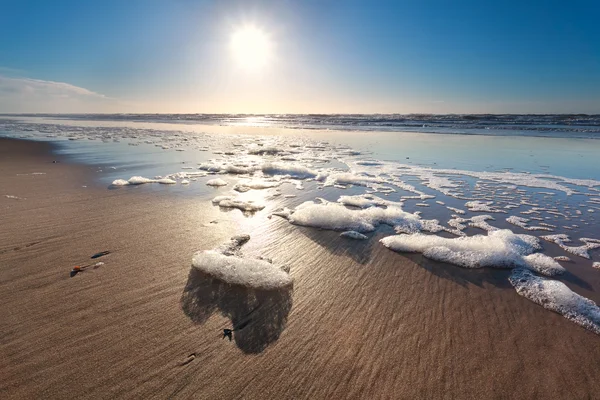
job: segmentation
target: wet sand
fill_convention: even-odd
[[[377,243],[377,237],[365,242],[349,242],[336,233],[293,226],[278,218],[269,219],[262,213],[246,218],[239,211],[223,212],[203,198],[173,195],[167,186],[155,191],[150,186],[110,190],[95,183],[93,169],[50,154],[51,144],[0,139],[0,398],[248,398],[594,398],[600,389],[600,337],[517,295],[507,281],[508,271],[468,270],[427,260],[419,255],[393,253]],[[289,264],[294,281],[293,291],[259,292],[230,287],[190,270],[191,256],[197,250],[213,248],[238,233],[248,233],[253,237],[243,250],[246,255],[271,257],[278,263]],[[250,323],[234,335],[233,342],[222,338],[222,329],[250,319]],[[97,269],[89,268],[70,279],[71,267],[96,261],[106,263]],[[112,252],[94,261],[90,256],[104,249]]]

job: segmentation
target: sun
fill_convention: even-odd
[[[268,34],[259,28],[252,26],[245,26],[234,31],[231,37],[231,49],[233,57],[239,65],[247,69],[254,70],[258,70],[267,65],[272,55],[272,43]]]

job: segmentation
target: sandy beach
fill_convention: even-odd
[[[201,399],[430,398],[543,398],[547,399],[594,398],[600,389],[600,337],[516,294],[506,279],[510,271],[465,269],[428,260],[419,254],[396,254],[374,240],[348,244],[338,233],[293,226],[281,218],[245,217],[238,211],[222,212],[207,199],[170,194],[168,186],[154,191],[150,186],[112,190],[96,181],[92,168],[53,154],[51,143],[0,139],[0,397],[5,399],[60,398],[189,398]],[[293,290],[255,291],[228,286],[190,269],[192,256],[198,250],[212,249],[241,232],[252,236],[242,251],[253,256],[264,256],[291,267]],[[221,333],[258,307],[250,325],[234,334],[234,341],[223,339]],[[69,277],[72,267],[97,262],[104,264]],[[597,277],[593,285],[577,290],[597,301]],[[90,257],[102,250],[111,253],[92,261]]]

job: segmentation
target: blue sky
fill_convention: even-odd
[[[594,1],[404,1],[208,1],[177,0],[165,1],[52,1],[2,0],[0,4],[0,112],[119,112],[364,113],[410,113],[419,112],[448,113],[600,113],[600,2]],[[232,55],[231,36],[243,26],[255,27],[269,37],[270,59],[258,70],[248,70]]]

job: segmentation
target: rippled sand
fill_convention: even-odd
[[[293,226],[278,218],[269,219],[263,214],[245,218],[238,210],[222,212],[207,200],[169,195],[169,189],[110,190],[95,186],[89,167],[61,162],[53,165],[48,144],[0,139],[0,372],[0,398],[13,398],[435,398],[593,398],[600,389],[600,337],[517,295],[507,280],[508,271],[465,270],[412,255],[395,254],[373,239],[358,242],[338,237],[338,233]],[[243,250],[249,255],[271,257],[279,264],[290,264],[294,287],[283,291],[260,291],[231,287],[190,269],[193,252],[213,248],[242,232],[253,236]],[[591,273],[569,284],[598,302],[599,275]],[[105,264],[68,277],[73,266],[101,260]],[[230,340],[222,338],[222,329],[244,325]],[[112,252],[94,261],[90,256],[104,249]]]

